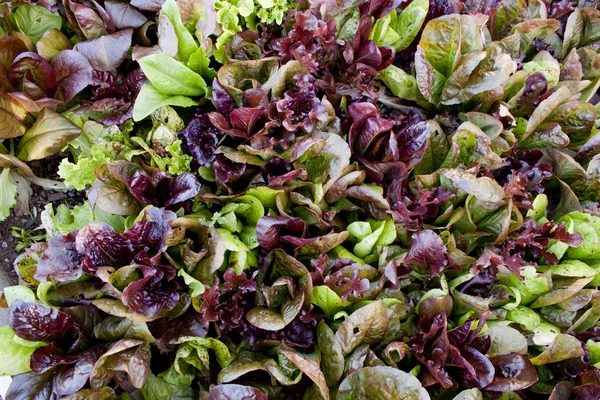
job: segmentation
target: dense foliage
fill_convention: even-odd
[[[29,181],[48,188],[86,190],[87,201],[73,208],[48,206],[41,216],[47,239],[27,247],[13,264],[23,284],[4,288],[0,303],[9,309],[9,326],[0,327],[0,375],[14,376],[6,399],[305,399],[505,399],[600,399],[600,119],[597,93],[600,86],[600,12],[595,1],[497,0],[488,1],[422,0],[130,0],[3,1],[0,14],[0,221],[16,206],[26,208]],[[26,163],[62,152],[58,182],[39,179]]]

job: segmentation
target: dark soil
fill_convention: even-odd
[[[54,208],[63,203],[71,207],[81,203],[84,199],[82,197],[83,193],[75,191],[63,192],[59,192],[42,188],[36,185],[32,185],[33,193],[30,198],[30,208],[28,212],[23,212],[16,216],[14,210],[9,218],[0,223],[0,288],[13,284],[18,283],[18,278],[13,268],[13,261],[18,255],[15,249],[20,240],[12,235],[12,228],[15,226],[23,228],[33,235],[42,234],[44,230],[38,229],[41,225],[40,215],[48,203],[53,203]],[[64,155],[58,155],[51,158],[38,161],[30,162],[29,165],[38,177],[59,180],[56,173],[58,166]]]

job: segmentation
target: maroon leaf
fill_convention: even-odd
[[[33,98],[36,99],[47,96],[52,97],[56,91],[57,79],[54,71],[50,63],[36,53],[30,52],[25,52],[18,55],[14,60],[10,68],[9,77],[13,86],[26,93]]]
[[[23,339],[31,341],[36,341],[53,342],[62,339],[75,325],[73,319],[68,315],[53,308],[34,303],[30,303],[20,300],[16,300],[11,304],[9,316],[9,325],[16,335]]]
[[[415,265],[426,271],[428,275],[434,277],[439,276],[444,268],[456,269],[460,270],[460,268],[448,253],[448,252],[440,237],[433,230],[423,230],[412,235],[412,243],[404,263],[411,265]]]
[[[281,246],[281,240],[287,236],[303,238],[306,234],[307,225],[302,219],[295,217],[285,217],[281,216],[273,217],[267,216],[261,218],[256,225],[256,234],[259,245],[268,251],[270,251]]]
[[[137,252],[142,252],[147,256],[151,257],[159,254],[167,249],[166,238],[173,233],[169,223],[176,218],[176,213],[163,209],[164,208],[150,207],[143,210],[141,217],[129,228],[124,232],[123,236],[130,240]]]
[[[538,378],[536,370],[527,357],[519,354],[508,354],[489,358],[496,370],[495,376],[491,383],[485,389],[485,390],[502,392],[523,390],[537,382]]]
[[[51,64],[56,74],[57,86],[56,97],[65,103],[69,101],[90,84],[92,80],[92,68],[90,64],[84,56],[76,51],[72,50],[63,50],[56,55],[52,60]]]
[[[129,264],[135,255],[135,249],[131,241],[122,234],[115,232],[113,227],[103,222],[92,222],[78,232],[76,239],[76,247],[78,252],[85,256],[83,260],[85,271],[94,272],[99,266],[120,266]]]

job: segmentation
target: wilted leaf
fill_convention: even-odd
[[[128,339],[124,339],[114,343],[107,352],[102,355],[95,364],[90,377],[90,384],[92,388],[97,389],[107,385],[113,377],[115,373],[120,372],[127,374],[128,380],[131,385],[136,388],[141,388],[150,372],[150,350],[149,345],[142,341]]]

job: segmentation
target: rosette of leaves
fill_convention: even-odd
[[[565,86],[555,87],[553,90],[549,89],[548,79],[539,72],[526,78],[522,84],[520,91],[508,102],[514,106],[513,114],[516,118],[515,125],[511,130],[519,142],[519,148],[541,148],[548,147],[563,148],[568,147],[577,148],[587,141],[593,133],[597,112],[592,105],[584,101],[572,100],[572,92]]]
[[[133,224],[122,233],[116,232],[112,226],[104,222],[91,222],[79,231],[52,237],[38,262],[34,276],[39,282],[44,282],[44,302],[54,306],[76,302],[78,298],[88,305],[97,300],[96,306],[113,315],[124,317],[133,313],[139,314],[139,319],[143,321],[154,318],[162,311],[166,312],[176,307],[181,296],[178,292],[179,286],[175,281],[176,270],[168,266],[160,265],[161,254],[167,247],[165,240],[171,233],[170,222],[175,218],[175,214],[169,211],[152,207],[144,210]],[[87,282],[73,282],[82,276],[88,277]],[[98,277],[100,281],[91,278]]]
[[[395,9],[385,16],[378,10],[375,24],[372,32],[373,40],[380,46],[389,46],[393,48],[398,52],[408,48],[418,35],[429,11],[429,1],[414,1],[400,11]]]
[[[199,44],[183,22],[179,8],[175,1],[166,1],[162,5],[158,19],[159,43],[151,48],[138,47],[133,58],[138,61],[144,74],[150,82],[142,87],[136,99],[133,111],[134,120],[138,121],[145,118],[158,108],[167,105],[186,107],[194,106],[199,103],[191,98],[207,94],[207,87],[204,77],[208,79],[214,77],[214,71],[208,65],[209,60],[204,47]]]
[[[496,89],[516,71],[516,64],[500,43],[493,43],[488,45],[484,42],[483,27],[476,19],[468,16],[454,14],[449,16],[444,16],[432,21],[427,24],[420,40],[415,59],[419,89],[426,99],[435,104],[453,105],[463,103],[482,93]]]
[[[152,115],[153,126],[151,130],[141,127],[134,131],[134,126],[131,120],[121,126],[113,125],[106,125],[90,120],[83,122],[82,126],[82,135],[76,140],[71,143],[71,156],[76,160],[63,159],[59,167],[58,173],[68,186],[81,190],[92,185],[95,180],[95,169],[106,162],[131,160],[135,157],[143,159],[146,164],[174,175],[190,172],[191,157],[184,154],[181,149],[182,142],[177,139],[176,131],[183,128],[183,121],[172,108],[165,106],[155,111]]]
[[[281,250],[274,250],[271,254],[273,264],[264,276],[259,276],[257,282],[260,285],[258,291],[260,295],[256,307],[252,309],[246,314],[246,318],[250,324],[258,328],[270,331],[278,331],[283,329],[295,319],[302,309],[306,309],[310,307],[313,289],[310,274],[304,265]]]

